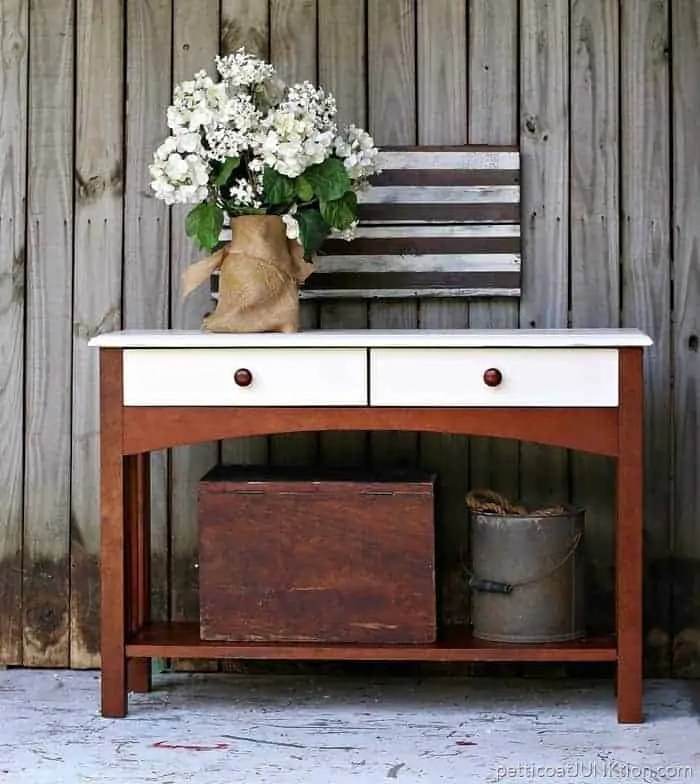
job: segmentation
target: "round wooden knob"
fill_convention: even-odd
[[[245,387],[249,386],[252,382],[252,375],[251,371],[245,368],[241,368],[236,370],[234,374],[234,378],[235,382],[238,386]]]
[[[502,375],[501,371],[495,368],[490,368],[485,371],[483,375],[483,379],[485,384],[490,387],[495,387],[501,384],[502,380]]]

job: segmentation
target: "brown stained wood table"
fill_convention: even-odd
[[[90,341],[100,349],[101,458],[101,618],[102,716],[126,716],[128,691],[148,691],[151,657],[335,660],[440,661],[615,661],[618,722],[642,722],[643,351],[652,341],[638,330],[615,330],[575,330],[315,331],[292,334],[215,335],[198,332],[146,331],[108,333]],[[357,645],[322,643],[232,643],[201,640],[197,623],[150,623],[149,455],[153,451],[184,444],[243,436],[331,430],[404,430],[511,438],[614,457],[617,464],[616,523],[616,632],[608,638],[537,644],[490,643],[472,638],[469,629],[444,630],[435,644]]]

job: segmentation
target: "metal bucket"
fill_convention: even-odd
[[[583,539],[584,531],[584,511],[578,508],[551,514],[513,515],[471,511],[471,557],[472,619],[473,635],[477,638],[498,642],[531,643],[573,640],[585,636]]]

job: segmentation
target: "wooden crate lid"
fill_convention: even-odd
[[[378,470],[363,468],[331,468],[320,466],[303,466],[295,467],[279,466],[217,465],[200,479],[200,492],[218,493],[253,492],[268,492],[319,493],[323,492],[415,494],[433,495],[437,478],[434,474],[416,469],[398,469]]]

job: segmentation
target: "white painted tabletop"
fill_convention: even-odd
[[[419,329],[397,330],[372,329],[358,330],[306,330],[294,333],[211,333],[198,330],[127,330],[102,334],[90,340],[89,346],[128,348],[173,348],[296,347],[300,348],[377,347],[421,348],[464,347],[472,348],[491,347],[538,348],[561,347],[628,347],[653,345],[651,338],[638,329],[602,329],[521,329],[505,330],[497,329],[477,330],[465,329],[423,330]]]

